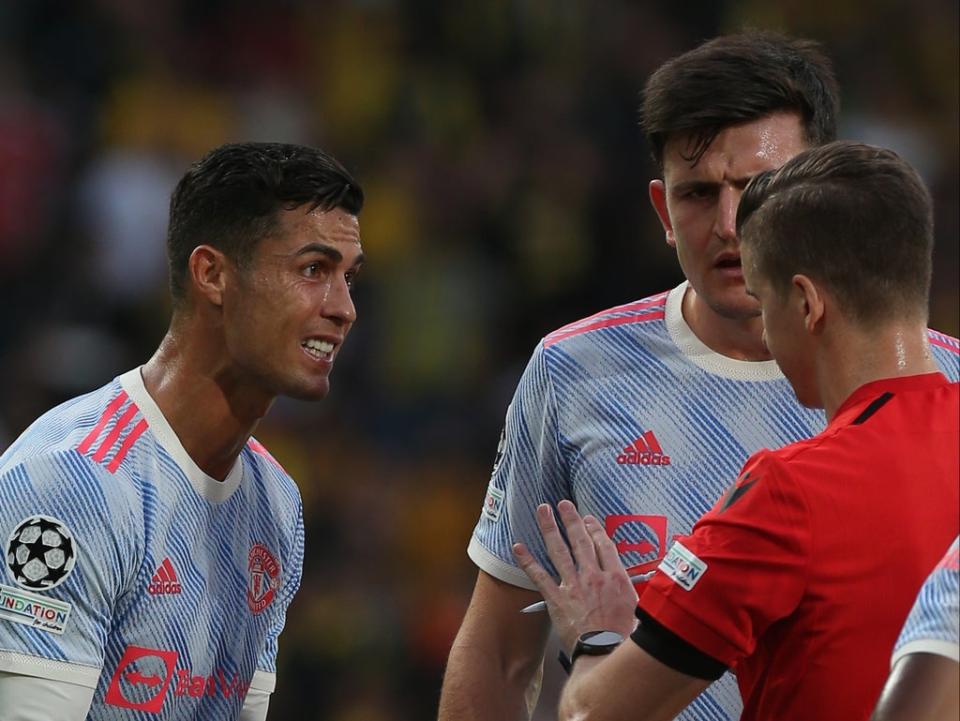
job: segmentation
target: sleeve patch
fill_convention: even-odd
[[[0,618],[59,635],[63,633],[70,615],[71,604],[12,587],[0,585]]]
[[[483,514],[486,518],[495,523],[500,519],[502,511],[504,498],[504,492],[496,488],[491,481],[488,487],[483,507]]]
[[[5,557],[6,568],[16,584],[29,591],[48,591],[63,583],[76,566],[78,550],[74,535],[62,521],[46,515],[34,515],[21,520],[10,535],[7,542]]]
[[[686,548],[677,540],[672,546],[657,568],[663,572],[684,590],[690,591],[705,573],[708,565]]]

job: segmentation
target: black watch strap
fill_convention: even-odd
[[[565,652],[561,650],[558,657],[560,664],[568,674],[571,672],[573,664],[580,655],[605,655],[610,653],[614,650],[625,640],[624,636],[616,632],[607,630],[585,632],[578,639],[571,657],[567,656]]]

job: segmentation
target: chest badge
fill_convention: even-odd
[[[252,614],[259,614],[272,602],[280,585],[280,565],[268,549],[260,544],[254,544],[251,549],[248,556],[248,567],[247,602]]]

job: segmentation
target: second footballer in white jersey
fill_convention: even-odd
[[[635,574],[654,569],[675,535],[690,533],[694,522],[713,504],[749,455],[764,447],[778,447],[817,432],[824,426],[822,414],[801,408],[763,343],[759,304],[745,292],[735,220],[740,195],[751,177],[779,166],[806,148],[835,139],[839,94],[829,61],[811,41],[753,32],[716,38],[663,64],[650,78],[643,93],[642,124],[663,178],[650,181],[650,200],[688,282],[671,292],[605,311],[546,336],[533,354],[508,411],[504,439],[468,553],[480,569],[470,605],[450,654],[440,705],[440,721],[513,721],[527,717],[549,627],[544,614],[520,615],[520,609],[538,598],[510,552],[513,542],[525,542],[544,566],[550,566],[533,516],[537,503],[573,499],[581,512],[596,515],[618,546],[623,564]],[[734,681],[728,674],[681,715],[686,721],[732,721],[741,715],[741,701]],[[957,378],[956,341],[933,333],[930,342],[946,375]]]

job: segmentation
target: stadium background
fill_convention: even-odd
[[[588,313],[670,287],[681,278],[646,198],[646,182],[655,172],[636,126],[638,93],[646,76],[663,60],[715,34],[752,24],[819,38],[836,62],[845,100],[841,135],[896,148],[919,168],[936,196],[938,224],[932,326],[958,333],[958,5],[951,0],[853,2],[849,0],[686,2],[681,3],[375,0],[246,2],[169,0],[33,0],[0,6],[0,443],[6,444],[43,410],[145,360],[163,334],[168,315],[163,242],[169,191],[188,164],[214,145],[237,139],[277,140],[320,144],[353,170],[368,194],[361,225],[368,262],[356,292],[360,319],[334,371],[332,394],[322,405],[279,401],[257,434],[299,481],[305,504],[308,541],[303,583],[281,644],[279,684],[270,718],[311,718],[335,721],[405,721],[434,715],[445,656],[469,596],[476,570],[463,552],[482,500],[505,406],[531,349],[543,333]]]

